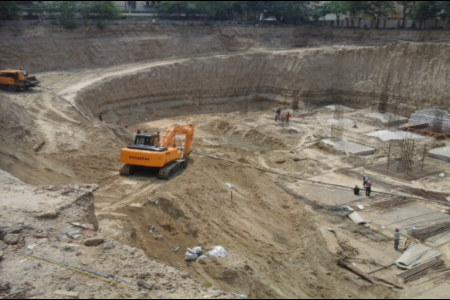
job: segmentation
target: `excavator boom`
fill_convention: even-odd
[[[177,125],[177,124],[168,128],[164,133],[159,143],[159,147],[168,147],[173,146],[173,144],[177,135],[184,135],[186,136],[185,140],[185,144],[183,153],[183,157],[187,158],[189,156],[194,130],[194,124]]]

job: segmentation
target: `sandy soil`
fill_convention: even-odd
[[[22,237],[32,237],[38,229],[48,231],[49,239],[40,241],[34,253],[115,275],[134,283],[141,277],[155,284],[155,293],[167,298],[192,298],[217,296],[212,288],[254,298],[399,298],[425,292],[425,288],[410,286],[399,292],[383,284],[370,285],[336,265],[336,247],[339,243],[327,229],[349,227],[347,221],[332,214],[313,210],[307,202],[296,199],[281,189],[277,183],[290,188],[312,201],[319,202],[321,197],[330,198],[336,203],[352,197],[351,187],[360,183],[361,175],[366,173],[374,180],[375,200],[385,199],[377,191],[400,193],[405,186],[430,189],[445,192],[450,188],[448,180],[433,175],[413,183],[368,170],[374,165],[385,162],[389,144],[364,134],[385,127],[378,121],[365,117],[371,110],[369,94],[363,95],[358,91],[380,84],[385,70],[381,66],[375,75],[357,72],[345,86],[348,92],[357,90],[345,104],[352,109],[345,111],[345,119],[358,121],[358,128],[352,129],[349,121],[345,128],[344,139],[376,148],[375,155],[360,157],[335,151],[317,141],[329,137],[334,112],[321,106],[332,102],[332,94],[301,98],[300,111],[295,111],[288,127],[283,127],[273,121],[275,108],[283,103],[284,71],[308,66],[300,77],[308,77],[314,69],[310,59],[336,56],[358,61],[373,54],[381,56],[393,49],[391,59],[396,61],[403,51],[424,51],[424,56],[438,54],[436,77],[447,75],[446,61],[438,46],[400,45],[361,48],[354,46],[280,50],[250,49],[254,41],[250,37],[244,54],[225,54],[203,49],[192,58],[165,58],[106,67],[98,64],[94,70],[76,70],[71,63],[63,72],[55,65],[36,75],[44,87],[17,94],[1,92],[0,113],[0,168],[19,178],[20,182],[6,174],[1,199],[5,212],[1,227],[9,228],[15,221],[13,215],[22,205],[24,223],[34,228],[21,231]],[[193,153],[188,169],[169,181],[159,180],[151,170],[132,177],[119,177],[118,152],[132,141],[136,130],[161,131],[174,123],[193,122],[197,126],[192,150],[237,162],[224,161]],[[68,222],[95,222],[90,215],[64,213],[53,221],[51,230],[35,219],[35,214],[50,210],[28,202],[45,185],[57,186],[60,192],[39,201],[60,210],[63,185],[86,186],[87,182],[99,186],[93,192],[96,218],[101,229],[100,236],[109,242],[95,248],[82,246],[85,236],[76,240],[56,238],[69,227]],[[28,279],[38,289],[45,287],[45,293],[33,297],[49,298],[56,289],[65,289],[68,281],[76,283],[80,297],[114,298],[150,297],[137,291],[128,292],[68,271],[57,271],[45,265],[47,276],[40,276],[37,261],[27,267],[25,280],[19,259],[7,253],[0,265],[3,269],[0,282],[9,281],[19,293]],[[340,237],[359,250],[362,268],[391,263],[398,255],[386,245],[365,243],[343,229],[337,229]],[[228,258],[212,258],[193,263],[184,262],[184,251],[197,245],[209,250],[220,244],[230,253]],[[346,80],[327,77],[325,61],[313,76],[329,83],[327,92]],[[436,82],[439,87],[428,105],[439,104],[448,88]],[[449,164],[431,159],[426,164],[450,175]],[[89,191],[77,187],[71,203]],[[411,108],[422,99],[421,94],[404,105]],[[247,167],[249,165],[292,176],[288,177]],[[7,249],[25,251],[30,244],[20,244]],[[241,77],[232,77],[247,66],[252,70]],[[418,149],[433,142],[425,138],[417,142]],[[426,71],[432,68],[424,60],[416,64]],[[252,76],[252,74],[280,74],[280,78]],[[94,118],[99,111],[104,111],[104,123]],[[346,186],[331,189],[319,182]],[[32,148],[43,141],[45,145],[36,153]],[[234,185],[232,202],[227,182]],[[17,193],[27,196],[16,204]],[[201,83],[209,77],[212,81],[210,87]],[[310,88],[319,86],[310,78]],[[151,225],[156,229],[155,233],[148,232]],[[66,251],[65,244],[70,248],[82,250]],[[89,117],[84,117],[74,106]],[[270,87],[270,78],[276,81]],[[35,189],[27,184],[41,186]]]

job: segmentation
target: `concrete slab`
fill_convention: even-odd
[[[442,283],[444,284],[437,285],[418,296],[410,298],[413,299],[448,299],[448,292],[450,288],[450,284],[448,283]],[[435,279],[438,280],[439,278]]]
[[[446,146],[448,147],[442,147],[433,149],[429,151],[429,155],[434,158],[445,161],[450,162],[450,146]]]
[[[381,131],[377,131],[365,134],[366,136],[375,137],[381,139],[382,141],[397,140],[402,140],[406,138],[411,139],[424,139],[424,137],[420,135],[415,134],[408,132],[403,131],[399,131],[379,130]]]
[[[368,198],[364,195],[364,191],[361,191],[359,196],[354,196],[352,188],[347,191],[341,189],[308,184],[303,182],[302,182],[300,183],[286,185],[291,189],[298,194],[302,195],[308,199],[322,204],[327,206],[331,206],[347,204],[359,200],[364,200]]]
[[[341,122],[342,122],[344,127],[351,127],[354,125],[354,121],[350,119],[339,119],[341,120],[333,119],[320,119],[319,122],[322,125],[330,126],[333,125],[337,125]]]
[[[408,122],[410,120],[407,118],[399,115],[388,113],[380,113],[376,112],[378,113],[370,113],[365,116],[367,117],[377,119],[379,119],[382,123],[384,125],[388,125],[390,121],[391,120],[392,120],[394,124],[404,124]]]
[[[414,203],[410,205],[402,207],[393,207],[389,212],[381,213],[378,211],[368,212],[370,218],[372,218],[373,222],[393,232],[396,227],[405,230],[414,227],[418,229],[427,227],[438,223],[450,221],[450,215],[435,209],[426,206],[419,203]],[[370,206],[366,205],[369,209]]]
[[[336,109],[336,105],[327,105],[329,106],[325,106],[323,107],[330,110],[334,110]],[[342,106],[340,107],[342,107],[344,111],[348,111],[353,110],[352,108],[340,105]]]
[[[321,141],[326,144],[331,146],[337,150],[342,151],[349,154],[353,154],[363,156],[370,155],[374,153],[376,149],[355,143],[347,141],[334,141],[330,139],[326,139]]]

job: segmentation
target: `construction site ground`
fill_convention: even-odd
[[[0,297],[17,298],[55,299],[63,297],[96,298],[362,298],[446,298],[448,282],[398,283],[396,275],[402,271],[393,265],[375,274],[404,288],[399,289],[383,282],[369,283],[336,264],[342,249],[349,262],[367,273],[392,264],[402,254],[393,249],[393,230],[398,227],[408,237],[410,228],[450,221],[447,211],[450,166],[447,162],[426,156],[424,176],[412,181],[393,164],[386,173],[389,142],[366,134],[386,130],[397,130],[367,115],[376,111],[379,89],[362,96],[363,91],[384,85],[384,69],[375,62],[384,60],[385,53],[398,53],[412,70],[417,63],[415,53],[437,58],[430,64],[443,72],[434,76],[444,78],[449,66],[445,57],[448,44],[391,43],[392,33],[388,31],[385,45],[373,46],[356,45],[360,32],[335,33],[331,43],[328,36],[310,38],[302,48],[278,29],[227,29],[181,28],[191,39],[186,39],[175,29],[146,29],[146,34],[131,34],[132,29],[109,29],[101,34],[83,28],[68,33],[37,26],[30,32],[8,32],[1,27],[2,67],[24,67],[41,81],[41,87],[18,93],[0,91],[0,230],[17,234],[18,244],[0,246],[8,252],[0,252]],[[169,126],[188,122],[196,125],[191,156],[187,169],[168,181],[158,179],[156,170],[148,170],[129,177],[118,176],[120,148],[133,142],[135,131],[162,132]],[[375,149],[375,154],[360,156],[339,151],[321,141],[330,137],[336,103],[346,105],[343,140]],[[287,125],[275,121],[275,108],[289,109],[293,96],[287,101],[283,89],[302,78],[320,100],[303,97]],[[334,55],[353,63],[355,72],[363,72],[358,63],[369,55],[375,74],[355,75],[359,81],[350,86],[327,69]],[[219,244],[228,251],[228,258],[211,257],[187,264],[184,254],[187,248],[201,246],[206,252]],[[357,210],[368,224],[358,225],[334,213],[332,207],[345,204]],[[424,243],[441,252],[445,263],[450,264],[450,238],[448,234]],[[364,174],[373,181],[372,196],[352,194],[354,185],[361,187]],[[416,100],[403,104],[405,109],[416,108],[424,96],[419,92],[429,89],[425,83],[412,94]],[[447,141],[437,143],[428,137],[415,141],[418,149],[450,145]],[[154,57],[139,51],[126,56],[127,43],[145,45]],[[59,37],[71,45],[87,42],[91,50],[67,49],[55,42]],[[21,61],[11,55],[13,48],[24,44],[26,39],[29,43]],[[60,51],[54,57],[40,40],[44,35]],[[409,202],[398,206],[376,205],[400,197],[409,198]],[[437,105],[447,90],[443,87],[430,97],[430,105]],[[283,73],[297,69],[309,68],[300,78],[291,78]],[[100,238],[102,242],[99,246],[85,246],[85,239]],[[327,90],[328,96],[323,96],[319,82],[331,82]],[[339,86],[347,89],[339,98],[332,93]],[[443,193],[428,198],[427,191]],[[379,41],[365,32],[367,41]],[[34,63],[31,56],[37,52],[40,59]],[[315,66],[313,60],[329,60]],[[403,77],[399,70],[395,69],[397,79]],[[433,32],[426,37],[440,39]],[[103,123],[96,117],[103,111]],[[247,74],[235,79],[241,71]],[[82,229],[79,224],[92,224]]]

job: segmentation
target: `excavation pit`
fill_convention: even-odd
[[[83,256],[67,255],[64,240],[57,239],[58,229],[68,221],[62,218],[50,238],[61,260],[77,266],[80,258],[101,262],[104,256],[126,257],[122,264],[107,262],[90,265],[93,270],[134,282],[142,276],[155,283],[155,292],[162,297],[207,298],[211,295],[172,275],[173,271],[147,263],[135,248],[143,249],[148,257],[174,266],[204,285],[254,298],[392,298],[418,294],[416,290],[395,294],[387,287],[366,285],[345,270],[335,267],[334,246],[328,254],[324,241],[316,236],[318,225],[336,229],[339,237],[347,237],[340,228],[344,221],[309,207],[307,200],[332,205],[353,201],[368,203],[383,198],[376,192],[390,190],[378,183],[386,173],[367,173],[374,184],[374,197],[354,197],[352,189],[357,183],[361,188],[361,176],[372,165],[384,159],[388,146],[363,134],[382,127],[379,121],[363,117],[371,110],[366,108],[378,99],[388,73],[393,72],[396,84],[386,90],[393,101],[395,96],[407,91],[411,98],[399,102],[398,111],[407,114],[419,106],[447,106],[448,50],[446,44],[390,43],[398,33],[389,30],[389,43],[384,46],[349,46],[329,47],[331,35],[341,40],[342,30],[323,35],[327,43],[316,48],[297,48],[295,44],[321,40],[320,35],[302,27],[291,30],[284,28],[181,26],[116,26],[98,31],[85,26],[72,31],[34,26],[19,32],[5,25],[2,30],[3,62],[48,73],[36,74],[44,86],[61,95],[64,100],[44,88],[21,94],[4,93],[0,106],[0,140],[0,167],[33,184],[57,184],[75,182],[95,182],[101,186],[95,192],[95,207],[102,234],[107,240],[117,240],[127,247],[121,246],[82,250]],[[184,172],[166,182],[152,176],[120,177],[117,160],[120,149],[132,141],[137,129],[163,132],[169,126],[188,122],[196,125],[191,164]],[[334,103],[345,103],[344,116],[357,121],[357,128],[349,128],[354,122],[346,121],[345,136],[352,141],[377,148],[381,154],[363,157],[322,150],[316,143],[330,134],[330,127],[320,123],[333,116]],[[27,276],[51,291],[60,288],[62,282],[52,277],[39,276],[42,271],[33,269],[32,260],[23,262],[4,260],[9,281],[15,286],[22,284],[23,271],[19,264],[30,268]],[[186,265],[183,254],[186,248],[201,245],[207,250],[218,244],[223,245],[233,257]],[[286,94],[298,96],[301,102],[290,120],[292,128],[280,128],[274,121],[274,108],[280,105]],[[398,254],[391,249],[374,249],[377,245],[351,239],[354,246],[371,255],[374,261],[386,265]],[[99,287],[95,295],[100,298],[132,298],[137,296],[108,285]],[[437,176],[414,184],[448,191],[448,183]],[[303,181],[291,177],[344,186],[343,190],[323,185],[302,191]],[[277,181],[295,190],[294,184],[298,182],[301,201],[274,185]],[[379,31],[358,32],[354,35],[358,42],[374,34],[379,44]],[[353,178],[336,173],[343,168],[352,170],[358,175]],[[37,245],[33,254],[45,256],[47,247]],[[31,148],[43,139],[46,145],[36,153]],[[71,280],[83,284],[90,282],[74,274]],[[17,214],[5,214],[4,218],[17,219]],[[352,30],[345,30],[345,39],[354,34]],[[24,49],[20,56],[14,56],[16,49]],[[343,147],[350,153],[359,153],[350,147]],[[231,183],[236,187],[231,191],[225,183]],[[406,67],[421,72],[404,72]],[[103,123],[96,117],[103,111]],[[148,230],[155,225],[156,235]],[[418,32],[409,31],[401,34],[412,35]],[[120,247],[129,253],[116,252]],[[67,103],[77,107],[86,117]],[[391,182],[394,191],[398,182]],[[80,299],[90,294],[80,293]]]

